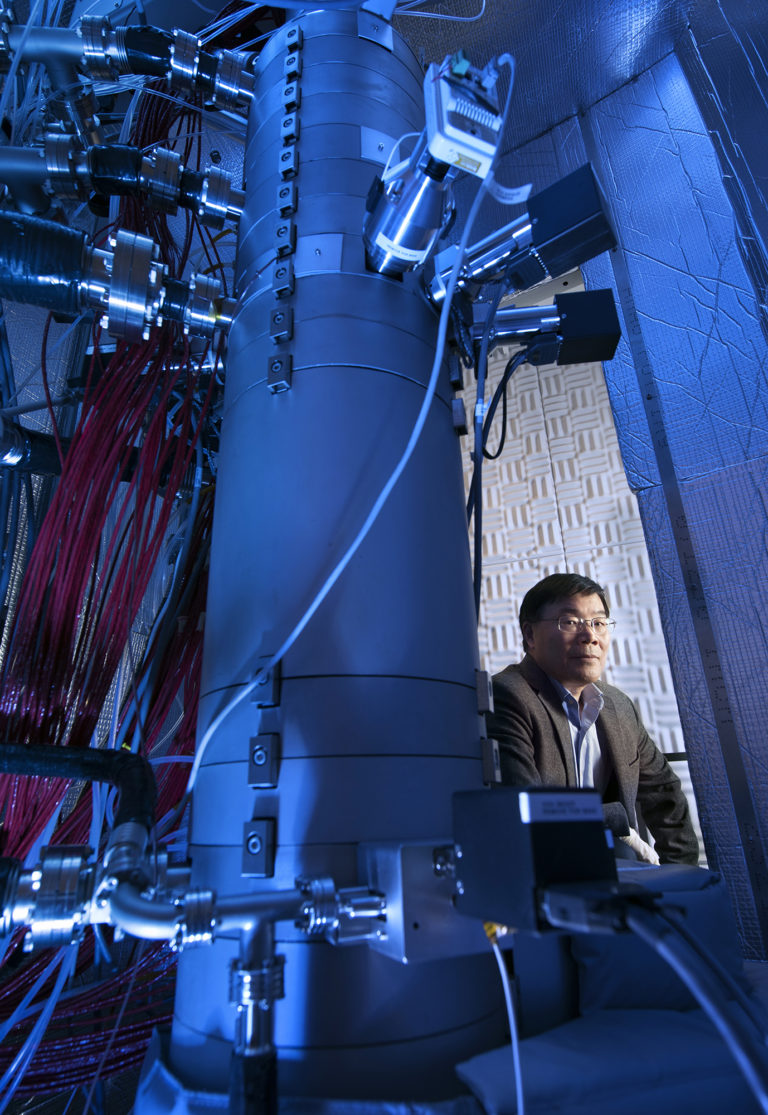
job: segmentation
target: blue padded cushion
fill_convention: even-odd
[[[582,1015],[606,1008],[661,1009],[683,1011],[697,1008],[697,1002],[670,966],[643,941],[631,934],[607,935],[577,934],[572,937],[571,950],[578,967],[579,1008]],[[693,867],[672,868],[668,865],[660,869],[620,870],[620,882],[636,882],[654,891],[658,887],[663,893],[662,904],[684,909],[686,913],[684,925],[747,991],[735,922],[725,886],[719,875]]]
[[[759,1108],[727,1048],[707,1017],[701,1011],[612,1010],[593,1013],[521,1042],[521,1064],[526,1115],[688,1115],[722,1115],[723,1111],[745,1115],[759,1115]],[[514,1115],[517,1111],[512,1050],[510,1045],[477,1056],[457,1066],[457,1074],[479,1101],[488,1115]]]

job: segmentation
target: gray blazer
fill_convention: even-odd
[[[625,808],[631,826],[637,828],[637,805],[653,837],[661,862],[697,864],[700,851],[680,782],[647,733],[630,698],[619,689],[602,683],[598,684],[605,702],[597,722],[597,733],[603,753],[610,757],[614,772],[603,796],[604,803],[619,801]],[[569,724],[559,696],[545,674],[528,655],[521,663],[512,665],[493,677],[494,713],[487,716],[488,734],[499,742],[502,782],[509,785],[577,786]]]

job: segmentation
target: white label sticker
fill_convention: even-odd
[[[585,792],[536,792],[530,793],[522,791],[519,795],[519,804],[521,819],[524,824],[543,822],[587,821],[603,820],[603,815],[601,799],[599,793]]]
[[[427,256],[427,250],[415,250],[407,248],[402,245],[397,243],[382,233],[378,233],[375,240],[376,246],[382,248],[396,258],[413,263],[421,262]]]
[[[516,188],[502,186],[491,173],[486,180],[486,188],[496,200],[502,204],[509,205],[517,205],[524,204],[527,200],[531,192],[532,186],[530,183]]]

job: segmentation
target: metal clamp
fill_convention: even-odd
[[[217,53],[217,66],[214,79],[214,90],[210,102],[221,109],[235,109],[241,101],[251,101],[253,89],[253,75],[248,72],[248,56],[244,53],[223,50]]]
[[[211,337],[217,324],[217,317],[215,305],[217,299],[221,293],[221,286],[218,280],[196,273],[189,278],[189,297],[184,311],[183,326],[184,334],[200,337]]]
[[[109,50],[111,34],[111,28],[108,20],[99,17],[85,16],[80,21],[80,33],[82,41],[82,53],[85,66],[90,76],[104,80],[113,80],[119,76],[120,70],[111,56]]]
[[[142,160],[142,185],[154,206],[163,211],[172,214],[177,213],[180,191],[180,181],[183,169],[180,155],[176,152],[159,147],[152,156]]]
[[[343,888],[337,892],[332,878],[318,878],[298,877],[295,885],[306,898],[300,916],[296,921],[296,926],[311,936],[323,935],[333,944],[349,944],[377,939],[382,936],[387,904],[385,896],[374,892],[366,887]]]
[[[233,962],[230,969],[230,1002],[239,1007],[255,1005],[262,1009],[268,1009],[276,1000],[284,997],[284,956],[276,955],[254,968],[244,966],[238,961]]]
[[[211,890],[198,890],[185,893],[184,899],[184,918],[174,943],[175,948],[179,949],[195,944],[209,944],[213,941],[214,918],[214,896]]]
[[[70,944],[79,939],[86,925],[93,871],[85,864],[91,849],[79,847],[43,848],[41,855],[40,867],[27,874],[26,902],[20,886],[18,898],[22,901],[30,926],[24,941],[24,951],[30,952],[37,947],[53,947]]]
[[[174,33],[173,42],[170,49],[170,71],[168,77],[170,87],[183,92],[194,92],[197,83],[201,44],[196,36],[178,29]]]
[[[306,898],[300,917],[296,922],[296,926],[310,935],[320,935],[338,925],[338,903],[334,881],[330,878],[310,878],[302,876],[296,879],[296,886]]]
[[[111,832],[103,858],[104,871],[113,878],[127,877],[144,867],[144,856],[148,839],[146,827],[135,821],[127,821],[115,827]]]
[[[61,134],[49,133],[45,135],[44,150],[46,169],[51,182],[59,186],[64,183],[78,184],[75,164],[76,157],[80,150],[75,144],[74,137],[70,134]]]
[[[151,325],[156,321],[159,311],[164,270],[158,259],[158,249],[150,238],[121,230],[109,242],[114,252],[111,281],[107,302],[107,331],[131,341],[148,340]]]
[[[197,209],[197,216],[206,227],[217,229],[222,229],[229,215],[229,205],[231,193],[231,175],[225,171],[214,167],[208,167],[205,171],[205,175]]]

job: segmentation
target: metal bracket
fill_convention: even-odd
[[[272,311],[270,315],[270,336],[273,343],[278,344],[290,341],[293,335],[293,309],[289,306],[279,307]]]
[[[282,101],[284,109],[288,112],[293,112],[298,108],[301,102],[301,91],[298,80],[294,80],[286,83],[282,93]]]
[[[286,80],[293,81],[301,75],[302,69],[302,58],[299,52],[296,51],[289,54],[285,59],[283,65],[283,72]]]
[[[491,676],[488,671],[480,670],[475,670],[477,698],[478,702],[478,712],[482,714],[494,711],[493,693]]]
[[[483,782],[488,785],[502,782],[500,764],[500,754],[498,742],[494,739],[490,738],[481,738],[482,758],[482,768]]]
[[[280,176],[284,180],[296,177],[298,170],[298,165],[299,157],[297,148],[295,144],[291,144],[281,149],[278,159],[279,164],[278,168]]]
[[[300,123],[298,115],[295,111],[286,115],[283,120],[281,126],[281,135],[284,143],[289,144],[295,142],[298,138],[300,130]]]
[[[249,740],[248,771],[248,785],[255,788],[273,788],[277,786],[280,749],[280,735],[276,733],[259,734]]]
[[[303,45],[303,29],[299,26],[294,26],[287,31],[285,40],[289,51],[300,50]]]
[[[281,217],[285,217],[295,213],[297,206],[297,184],[292,181],[286,181],[278,187],[276,203],[278,211]]]
[[[360,133],[361,154],[362,158],[382,166],[385,165],[394,147],[397,140],[386,133],[366,126],[361,126]]]
[[[241,874],[246,877],[265,878],[273,876],[274,872],[275,840],[275,818],[258,818],[245,823],[243,833],[242,867]]]
[[[281,669],[280,662],[277,662],[268,670],[260,683],[255,687],[251,696],[252,703],[259,708],[277,707],[280,703]],[[261,661],[269,662],[269,658],[266,658]]]
[[[287,353],[282,355],[270,357],[268,361],[267,384],[269,391],[273,394],[281,393],[291,389],[292,383],[292,356]]]
[[[279,222],[275,228],[275,239],[278,258],[281,258],[290,255],[295,251],[296,243],[296,226],[292,220],[288,219]]]
[[[375,0],[373,8],[378,9],[382,8],[391,9],[388,15],[382,14],[365,5],[358,10],[358,37],[375,42],[390,52],[394,52],[394,38],[392,28],[388,21],[394,8],[394,0]]]
[[[278,260],[273,271],[273,291],[276,298],[283,298],[288,296],[293,293],[295,280],[294,267],[291,259]]]
[[[455,398],[451,401],[453,424],[457,435],[462,436],[466,435],[468,431],[465,405],[463,399],[459,398]]]

